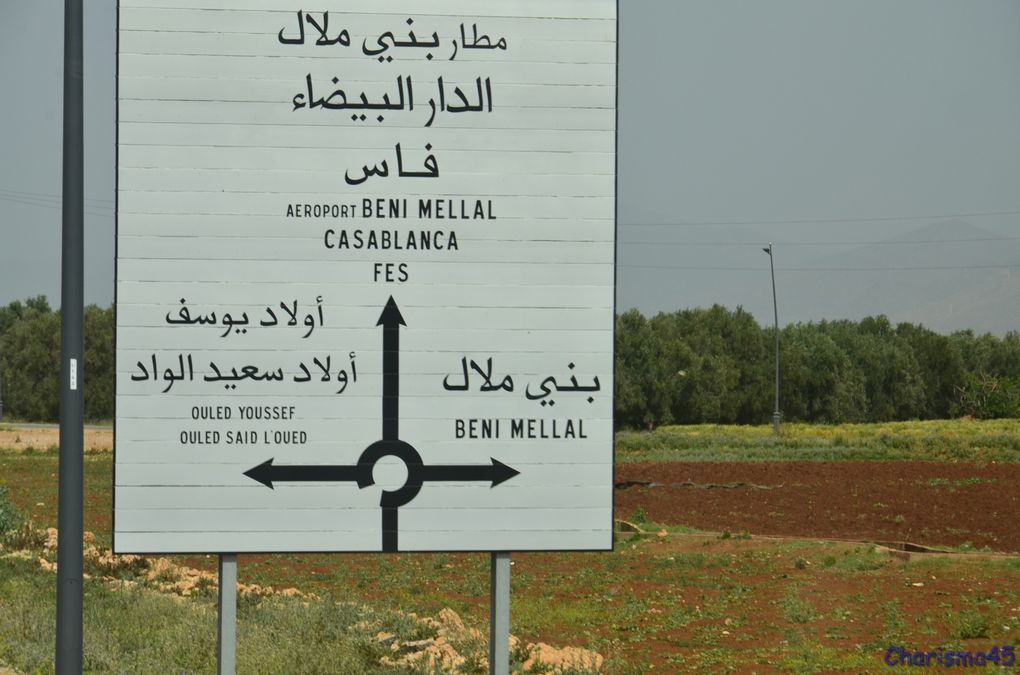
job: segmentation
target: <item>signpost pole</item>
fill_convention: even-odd
[[[237,554],[220,554],[219,561],[218,645],[217,645],[218,675],[233,675],[236,671],[236,627],[237,613],[236,609],[237,567]]]
[[[58,674],[82,672],[83,654],[83,416],[83,303],[84,262],[83,229],[84,208],[83,93],[83,0],[65,0],[63,125],[62,253],[61,286],[60,427],[59,440],[57,591],[55,669]]]
[[[509,675],[510,599],[510,552],[493,552],[491,556],[490,617],[489,670],[491,675]]]

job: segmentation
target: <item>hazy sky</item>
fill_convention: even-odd
[[[620,73],[618,307],[652,312],[718,303],[743,306],[768,323],[773,309],[764,244],[775,240],[781,322],[881,312],[946,328],[974,326],[1002,331],[1001,303],[982,308],[970,298],[1020,290],[1020,257],[1012,258],[1020,232],[1020,3],[1015,0],[767,0],[622,0],[620,18]],[[56,0],[8,1],[0,5],[0,129],[0,303],[42,293],[59,303],[63,3]],[[86,0],[86,301],[109,305],[113,294],[115,0]],[[939,294],[961,289],[959,304],[978,308],[951,321],[933,297],[930,278],[941,283]],[[908,269],[886,273],[865,259]],[[907,244],[876,244],[897,236]],[[922,245],[913,238],[950,240]]]

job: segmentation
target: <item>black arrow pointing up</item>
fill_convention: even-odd
[[[245,472],[245,475],[274,490],[273,482],[330,482],[347,481],[354,482],[358,480],[359,466],[307,465],[273,465],[274,457],[267,461]]]
[[[398,439],[399,379],[399,326],[406,324],[392,295],[388,301],[377,323],[383,327],[383,355],[382,434],[383,440],[394,441]]]
[[[422,466],[421,473],[422,481],[491,481],[492,488],[518,475],[520,472],[490,457],[491,465],[444,465]]]

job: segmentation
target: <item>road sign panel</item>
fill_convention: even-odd
[[[169,8],[154,0],[121,0],[119,8],[118,93],[117,330],[114,546],[118,552],[513,550],[603,550],[612,546],[612,441],[615,212],[616,6],[615,0],[352,1],[315,8],[274,0],[190,0]]]

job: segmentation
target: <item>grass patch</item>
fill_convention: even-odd
[[[979,638],[987,638],[990,626],[988,618],[983,614],[976,610],[965,610],[956,615],[951,617],[949,622],[951,627],[950,633],[953,638],[961,640],[969,640]]]
[[[381,631],[396,634],[403,641],[434,637],[419,623],[399,614],[325,600],[308,603],[295,599],[278,598],[238,603],[238,671],[249,673],[371,673],[394,672],[379,665],[379,659],[390,651],[374,637]],[[216,608],[212,598],[182,600],[142,588],[111,589],[98,582],[85,581],[84,669],[89,672],[165,673],[172,666],[174,672],[215,672]],[[54,641],[54,576],[41,570],[31,561],[8,558],[0,560],[0,596],[5,610],[0,613],[0,661],[25,672],[52,672],[52,653]]]
[[[0,484],[0,544],[5,543],[12,534],[23,526],[24,520],[19,512],[10,501],[7,487]]]
[[[1004,645],[1020,634],[1020,565],[1017,560],[961,560],[945,558],[913,564],[878,562],[889,558],[867,547],[805,541],[775,543],[706,537],[701,541],[643,540],[606,554],[514,554],[512,631],[525,641],[593,648],[608,659],[599,672],[613,674],[653,672],[834,672],[874,672],[890,643],[941,645],[977,638]],[[282,598],[239,601],[239,672],[386,673],[378,665],[387,648],[375,639],[381,630],[398,636],[401,642],[434,637],[435,630],[389,608],[433,617],[445,606],[457,610],[467,625],[484,629],[488,609],[487,556],[458,554],[243,557],[238,573],[242,582],[297,588],[351,603]],[[145,588],[113,588],[98,579],[97,569],[86,583],[86,668],[92,672],[213,672],[215,655],[215,594],[212,589],[184,599]],[[27,560],[0,557],[0,662],[26,672],[52,672],[54,575],[39,569],[36,551]],[[469,659],[463,672],[485,672],[485,644],[476,634],[454,646]],[[974,590],[943,592],[940,580],[965,579]],[[124,570],[123,577],[137,581],[143,573]],[[519,666],[528,655],[520,648],[513,657]],[[579,663],[572,673],[597,672]]]
[[[881,656],[843,651],[812,642],[799,644],[789,652],[781,655],[775,661],[784,671],[801,674],[842,672],[853,673],[881,672]],[[773,662],[770,658],[765,662]]]
[[[815,610],[811,604],[800,597],[799,593],[795,587],[790,587],[780,602],[783,619],[795,624],[805,624],[813,620],[816,616]]]
[[[840,573],[854,575],[866,572],[876,571],[888,566],[893,565],[893,561],[888,554],[878,551],[875,546],[856,546],[852,548],[844,550],[842,556],[828,556],[824,563],[824,568],[830,568]]]

